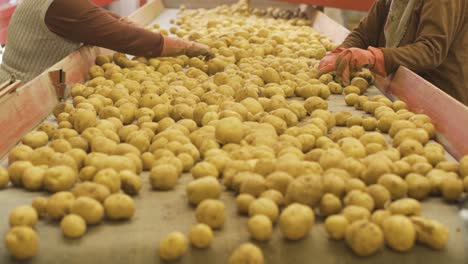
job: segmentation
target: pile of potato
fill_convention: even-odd
[[[58,124],[47,122],[23,137],[22,144],[10,150],[8,171],[0,168],[0,188],[9,184],[32,191],[47,190],[52,196],[35,198],[31,206],[19,206],[10,215],[11,230],[6,236],[6,245],[13,256],[22,260],[36,255],[39,239],[33,228],[40,217],[58,220],[65,236],[75,238],[83,236],[87,226],[101,223],[104,217],[111,220],[131,219],[135,211],[135,203],[130,196],[138,194],[142,187],[141,171],[148,171],[149,184],[156,191],[174,189],[183,173],[191,173],[193,179],[186,187],[188,202],[195,206],[195,217],[198,223],[191,228],[188,237],[179,232],[172,232],[161,240],[158,253],[163,260],[179,259],[188,250],[188,240],[196,248],[208,248],[214,239],[213,230],[222,229],[226,220],[225,205],[218,199],[224,189],[237,193],[235,203],[240,214],[248,215],[247,229],[254,240],[269,241],[276,223],[285,239],[298,240],[307,237],[317,218],[324,219],[324,226],[331,239],[342,240],[359,256],[371,256],[385,245],[401,253],[410,250],[416,241],[435,249],[442,249],[448,242],[448,228],[441,223],[421,216],[421,201],[431,196],[441,196],[448,202],[457,201],[468,189],[468,156],[457,162],[447,161],[443,147],[432,140],[436,130],[427,115],[411,113],[403,101],[391,101],[382,96],[369,97],[364,95],[375,79],[368,70],[354,73],[351,85],[343,87],[333,74],[318,75],[318,61],[337,46],[307,25],[307,21],[299,18],[279,19],[264,15],[270,13],[249,9],[245,0],[235,5],[196,10],[182,9],[170,32],[180,37],[209,45],[217,56],[210,61],[184,56],[173,58],[127,58],[124,54],[100,55],[89,71],[91,79],[85,84],[76,84],[71,91],[73,101],[59,104],[53,112]],[[246,242],[233,252],[229,263],[264,263],[263,254],[255,245]],[[357,115],[350,112],[329,111],[327,100],[330,95],[342,95],[343,103],[362,111]],[[167,34],[156,25],[151,29]]]

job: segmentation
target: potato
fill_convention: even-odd
[[[256,198],[249,194],[241,194],[236,197],[236,204],[238,212],[243,214],[247,214],[249,210],[250,205],[255,199]]]
[[[424,150],[422,144],[419,142],[415,140],[411,139],[404,139],[398,147],[398,149],[402,156],[405,157],[410,155],[415,154],[421,155],[424,154]]]
[[[31,131],[22,137],[21,141],[23,144],[28,146],[34,149],[44,146],[48,143],[49,138],[47,134],[48,133],[46,133],[42,131]]]
[[[457,173],[459,168],[459,167],[458,163],[449,161],[442,161],[438,163],[435,168],[443,170],[447,172],[453,172]]]
[[[70,208],[70,213],[78,215],[82,217],[88,225],[94,225],[100,223],[103,218],[104,214],[104,209],[101,203],[91,198],[82,196],[73,201]]]
[[[343,90],[343,87],[339,84],[335,82],[329,82],[328,85],[328,87],[331,93],[334,94],[342,94]]]
[[[75,214],[70,214],[66,216],[61,220],[60,226],[64,235],[69,238],[78,238],[83,236],[86,232],[87,227],[86,224],[85,220],[80,216]]]
[[[75,185],[72,191],[75,197],[79,197],[83,196],[92,198],[102,203],[110,194],[110,192],[108,188],[104,185],[92,182],[83,182]]]
[[[311,206],[318,204],[323,194],[323,187],[322,180],[320,176],[315,174],[307,174],[297,178],[289,184],[286,192],[285,197],[286,204],[296,203],[294,202],[300,203]]]
[[[23,205],[25,206],[20,206],[13,209],[9,216],[9,223],[10,227],[20,226],[24,226],[35,227],[36,224],[38,220],[38,215],[36,211],[33,207],[28,205]]]
[[[337,240],[341,240],[344,239],[346,230],[349,224],[348,220],[342,215],[332,215],[328,217],[327,217],[324,224],[327,232],[330,238]]]
[[[33,149],[30,147],[26,145],[19,145],[14,147],[13,147],[8,154],[8,164],[10,165],[16,161],[28,161],[33,152]]]
[[[445,179],[443,179],[440,187],[442,195],[445,201],[452,202],[458,201],[459,196],[460,198],[463,192],[463,184],[462,180],[459,179],[454,177],[445,177]]]
[[[160,258],[166,261],[173,261],[180,258],[186,253],[187,249],[187,238],[181,233],[177,231],[170,233],[160,241],[159,246],[158,253]]]
[[[388,132],[391,137],[395,137],[396,134],[400,131],[407,128],[416,128],[416,125],[413,123],[407,120],[397,120],[393,122]]]
[[[328,193],[321,198],[319,209],[320,209],[320,214],[324,216],[330,216],[328,215],[336,214],[340,212],[342,208],[341,200],[336,196],[332,194]]]
[[[97,172],[94,177],[93,182],[106,186],[112,194],[113,193],[118,192],[121,188],[121,180],[119,176],[118,172],[111,168],[107,168],[109,169],[104,169]]]
[[[378,209],[380,210],[376,210],[371,216],[371,221],[376,224],[381,228],[382,228],[383,222],[392,215],[391,214],[388,210]]]
[[[408,196],[412,198],[414,198],[418,200],[422,200],[426,198],[429,194],[431,190],[431,186],[430,181],[429,179],[419,174],[413,173],[411,173],[406,176],[405,180],[408,186]]]
[[[30,191],[36,191],[42,189],[44,182],[44,177],[46,170],[45,168],[39,167],[33,166],[35,167],[30,167],[25,170],[21,179],[24,188]]]
[[[213,232],[211,228],[207,225],[205,224],[196,224],[190,229],[189,234],[188,236],[191,243],[194,247],[201,249],[208,248],[211,244],[213,240]]]
[[[293,203],[284,209],[281,214],[279,220],[280,230],[284,237],[290,240],[299,240],[307,236],[314,223],[315,219],[314,214],[310,207],[297,203]]]
[[[54,123],[50,122],[44,122],[39,126],[38,130],[41,131],[45,132],[48,136],[49,138],[53,138],[52,137],[54,133],[57,129],[57,127]]]
[[[239,247],[235,249],[229,258],[228,264],[239,264],[246,263],[259,264],[263,264],[265,263],[263,254],[262,252],[258,247],[251,243],[244,243],[239,246]]]
[[[350,112],[343,111],[335,113],[335,118],[337,127],[338,126],[346,126],[347,119],[351,117],[352,115],[352,113]]]
[[[364,191],[366,190],[366,186],[364,182],[356,178],[353,178],[348,180],[345,188],[345,192],[348,193],[352,191],[353,190],[359,190]]]
[[[353,106],[357,103],[359,95],[355,93],[347,93],[347,95],[345,91],[346,96],[345,97],[345,101],[348,106]]]
[[[80,171],[79,175],[79,179],[82,181],[91,181],[95,178],[94,177],[98,170],[93,166],[84,166]]]
[[[273,201],[280,207],[283,205],[284,205],[284,198],[282,193],[277,190],[271,189],[269,190],[267,190],[261,193],[260,198],[265,198],[269,199]]]
[[[352,205],[359,206],[363,207],[367,209],[371,212],[373,211],[375,204],[373,199],[372,196],[365,192],[360,190],[353,190],[349,192],[348,192],[343,201],[346,206]]]
[[[36,211],[39,218],[41,218],[47,216],[47,208],[48,198],[44,197],[37,197],[32,200],[32,206]]]
[[[378,184],[383,185],[390,193],[393,201],[394,200],[399,199],[405,197],[408,191],[408,187],[406,182],[403,179],[396,175],[392,174],[384,174],[379,178],[378,183]]]
[[[357,126],[361,126],[363,121],[363,118],[360,116],[350,116],[350,117],[346,119],[346,126],[348,127]]]
[[[179,177],[179,173],[176,167],[171,164],[164,164],[166,165],[161,164],[161,165],[154,166],[151,170],[150,175],[150,183],[153,189],[160,190],[168,190],[173,189],[176,185]]]
[[[255,197],[257,197],[268,188],[266,186],[266,181],[264,177],[260,175],[251,173],[250,177],[249,177],[243,180],[240,185],[239,192],[242,193],[247,193],[252,195]]]
[[[251,217],[249,219],[247,223],[248,231],[251,237],[256,240],[261,241],[267,241],[271,239],[273,230],[272,221],[268,217],[264,215],[259,214]]]
[[[387,209],[393,214],[399,214],[409,216],[416,215],[420,215],[421,211],[421,206],[420,202],[412,198],[404,198],[393,202],[389,205]]]
[[[382,185],[378,184],[374,184],[368,186],[366,191],[372,198],[375,204],[375,208],[380,209],[381,209],[385,208],[387,204],[391,201],[391,195],[389,191]]]
[[[54,220],[58,220],[67,215],[70,211],[71,206],[75,199],[74,195],[70,192],[58,192],[54,194],[48,199],[46,206],[47,210],[47,216],[52,219]]]
[[[323,189],[325,193],[330,193],[334,195],[339,198],[343,197],[343,196],[345,192],[345,179],[344,179],[339,176],[333,171],[331,171],[335,169],[330,169],[324,174],[323,181]],[[336,169],[334,170],[338,170],[340,169]],[[346,173],[345,170],[344,173]]]
[[[129,170],[124,170],[119,172],[119,176],[121,181],[121,188],[126,194],[131,195],[137,195],[140,191],[143,185],[141,177],[137,175],[137,174]]]
[[[447,227],[439,222],[435,220],[426,219],[421,217],[411,217],[411,220],[415,228],[418,242],[428,246],[433,249],[437,250],[441,250],[446,247],[449,237],[449,231]]]
[[[135,203],[131,197],[125,194],[119,193],[114,193],[107,197],[103,203],[106,216],[112,220],[127,220],[132,218],[135,212]]]
[[[384,244],[384,236],[382,230],[375,224],[367,220],[359,220],[350,224],[346,231],[345,237],[346,239],[346,243],[353,251],[356,255],[364,257],[365,256],[369,256],[376,253]]]
[[[186,191],[188,199],[191,204],[197,205],[201,202],[206,199],[219,199],[222,190],[221,186],[216,178],[212,177],[204,177],[195,180],[189,183],[186,188]]]
[[[39,248],[39,238],[36,232],[31,227],[27,226],[18,226],[13,228],[5,235],[5,244],[8,251],[15,259],[22,260],[29,259],[35,256]]]
[[[344,94],[346,95],[353,94],[357,94],[357,95],[361,94],[361,91],[359,87],[353,85],[349,85],[344,88]]]
[[[346,158],[342,151],[335,149],[328,149],[324,151],[320,157],[319,162],[321,166],[324,170],[334,167],[342,160]]]
[[[468,176],[468,155],[466,155],[462,157],[459,162],[459,174],[463,179],[466,176]]]
[[[14,186],[21,186],[22,184],[22,178],[24,174],[25,171],[29,168],[33,167],[32,163],[28,161],[14,161],[8,168],[8,176]]]
[[[224,224],[226,217],[225,209],[225,205],[221,201],[212,199],[207,199],[198,204],[195,212],[195,216],[198,222],[206,224],[212,228],[215,229],[221,228]]]
[[[239,119],[232,117],[228,117],[220,120],[216,125],[216,129],[215,133],[216,139],[219,143],[223,144],[232,143],[237,143],[237,144],[241,141],[244,136],[244,128],[242,123]]]
[[[219,172],[218,171],[214,165],[208,162],[199,162],[192,168],[191,172],[194,179],[197,179],[203,177],[211,176],[216,178],[219,176]]]
[[[382,225],[382,229],[384,236],[386,244],[393,249],[400,252],[406,252],[412,249],[416,240],[416,233],[415,228],[409,218],[405,216],[399,215],[393,215],[383,221]]]
[[[369,210],[361,206],[349,205],[350,206],[346,206],[343,210],[342,213],[350,223],[360,220],[364,219],[368,219],[370,218],[370,214]]]
[[[67,166],[56,166],[50,168],[45,171],[44,178],[44,186],[46,190],[53,193],[63,191],[69,190],[74,185],[77,180],[77,176],[74,170]]]
[[[95,126],[97,122],[96,112],[88,110],[82,109],[77,109],[75,113],[73,115],[73,126],[75,130],[79,133],[82,133],[86,128]]]

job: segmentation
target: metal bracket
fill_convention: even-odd
[[[49,76],[53,86],[54,86],[56,93],[57,97],[60,101],[66,98],[67,96],[67,86],[65,82],[66,78],[66,73],[61,69],[59,70],[49,72]]]

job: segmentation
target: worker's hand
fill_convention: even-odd
[[[189,57],[194,57],[203,56],[207,59],[210,59],[214,57],[214,55],[211,51],[209,47],[203,44],[182,40],[184,39],[175,38],[171,37],[163,36],[164,40],[163,50],[162,51],[161,56],[165,57],[166,56],[176,56],[185,55]]]
[[[210,47],[201,43],[191,42],[191,44],[186,51],[185,55],[186,55],[189,57],[195,57],[202,56],[207,60],[214,58],[214,54],[211,51]]]
[[[342,79],[343,85],[349,85],[350,81],[350,75],[351,71],[358,71],[363,68],[367,68],[379,75],[386,76],[386,74],[383,51],[377,48],[369,47],[369,49],[365,50],[357,48],[351,48],[347,49],[339,48],[324,57],[319,64],[319,73],[322,74],[336,71],[336,75]]]

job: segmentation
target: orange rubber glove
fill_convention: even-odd
[[[185,55],[189,57],[194,57],[203,56],[207,59],[210,59],[214,57],[214,54],[210,51],[210,47],[206,45],[194,42],[186,41],[182,39],[164,36],[163,35],[164,42],[162,51],[161,56],[163,57],[174,56]]]
[[[339,48],[327,55],[320,61],[319,68],[320,74],[330,73],[328,72],[336,71],[336,75],[342,79],[343,85],[349,85],[350,81],[350,75],[351,71],[358,71],[363,68],[367,68],[377,74],[385,77],[387,75],[385,65],[384,55],[381,49],[370,47],[366,50],[355,48],[348,48],[350,49]]]

